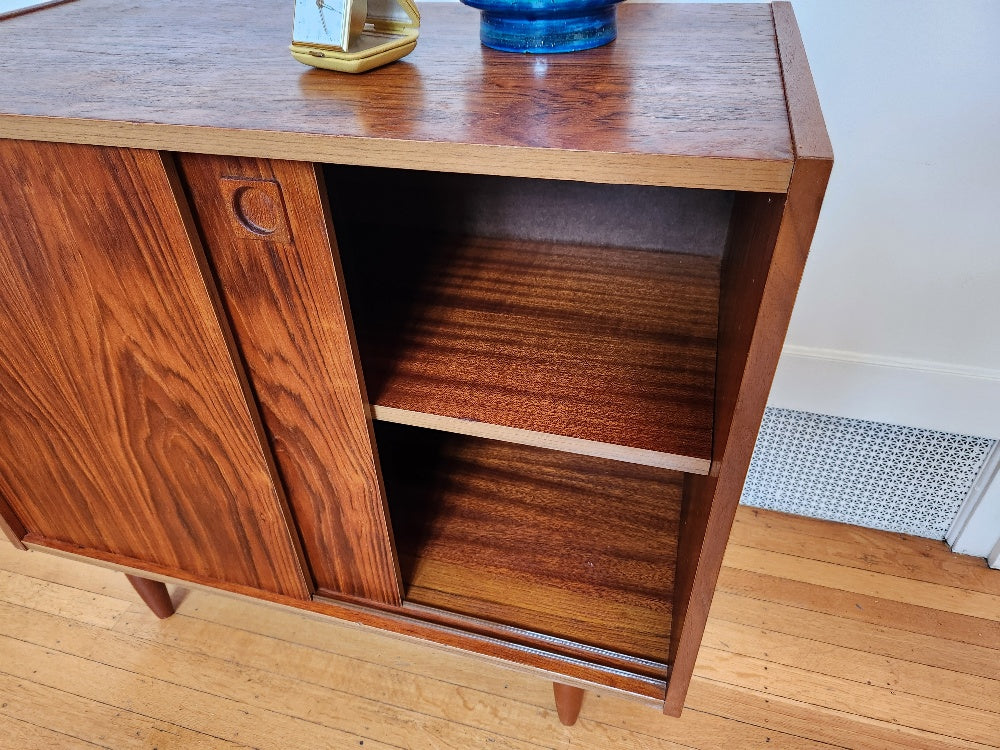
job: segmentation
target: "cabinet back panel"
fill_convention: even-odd
[[[0,140],[0,177],[5,207],[0,216],[0,490],[29,535],[132,558],[190,575],[305,598],[309,592],[256,420],[206,278],[198,244],[192,242],[173,180],[157,152]]]
[[[725,191],[608,184],[328,165],[326,178],[338,196],[338,210],[348,219],[371,225],[400,225],[422,231],[482,237],[666,251],[702,255],[722,256],[734,193]]]

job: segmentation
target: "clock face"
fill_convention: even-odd
[[[311,43],[341,49],[345,49],[345,18],[348,0],[295,0],[293,30],[293,40],[298,43]]]

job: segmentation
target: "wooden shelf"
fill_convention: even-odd
[[[376,433],[404,583],[405,601],[549,635],[664,664],[668,650],[681,495],[681,475],[675,472],[397,425],[379,424]]]
[[[342,249],[369,397],[380,419],[704,474],[711,462],[719,261],[715,257],[486,238],[440,238],[414,242],[373,229],[359,231],[365,239]]]

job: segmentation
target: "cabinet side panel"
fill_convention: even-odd
[[[371,422],[357,359],[324,197],[315,167],[308,163],[186,154],[179,157],[181,167],[207,247],[269,431],[277,461],[318,589],[388,604],[401,603],[399,579],[372,439]]]
[[[708,476],[689,476],[685,485],[671,643],[671,676],[664,707],[666,714],[679,715],[683,707],[736,510],[822,204],[832,166],[832,149],[794,14],[789,2],[776,2],[771,6],[795,161],[787,195],[745,194],[737,199],[723,268],[720,295],[720,320],[712,468]]]
[[[784,195],[744,194],[736,197],[729,241],[722,269],[712,470],[708,476],[686,475],[681,515],[677,570],[675,574],[674,615],[670,653],[671,672],[665,712],[677,715],[681,710],[710,606],[730,527],[740,495],[743,475],[736,477],[736,462],[726,449],[733,429],[753,433],[744,437],[751,450],[756,432],[753,409],[735,426],[733,420],[744,374],[744,367],[754,331],[785,199]],[[723,470],[729,484],[720,485],[720,474]]]
[[[671,678],[664,711],[675,716],[680,713],[702,637],[727,542],[794,303],[830,169],[830,161],[803,160],[797,163],[788,196],[757,194],[741,196],[736,206],[730,244],[723,266],[720,304],[719,357],[717,368],[716,415],[712,472],[707,476],[688,475],[683,503],[671,651]]]
[[[282,506],[226,334],[216,314],[213,288],[203,275],[200,245],[192,241],[171,175],[157,152],[0,140],[0,238],[0,487],[29,536],[73,545],[84,551],[121,555],[184,574],[302,598],[309,594]]]

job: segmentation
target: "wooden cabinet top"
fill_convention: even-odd
[[[796,156],[789,110],[795,103],[782,81],[789,79],[777,5],[625,4],[619,8],[619,38],[609,46],[580,53],[541,56],[500,53],[479,45],[478,12],[457,4],[425,3],[419,45],[405,60],[363,75],[339,74],[305,68],[289,56],[292,0],[253,4],[207,3],[196,0],[142,3],[113,0],[78,0],[0,22],[0,137],[77,142],[195,152],[593,181],[785,192]]]

